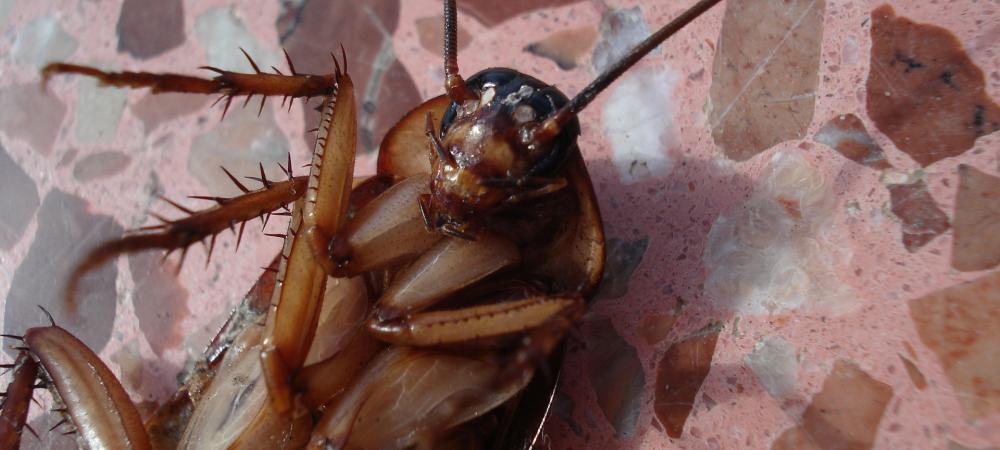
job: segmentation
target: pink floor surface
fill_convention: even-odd
[[[982,0],[873,2],[862,0],[728,0],[685,29],[616,83],[581,114],[583,150],[604,216],[609,255],[603,286],[570,341],[561,386],[543,445],[557,449],[654,448],[1000,448],[1000,127],[1000,2]],[[202,248],[193,249],[178,276],[154,254],[128,256],[102,269],[83,288],[83,316],[71,319],[59,302],[60,281],[89,246],[154,221],[150,214],[175,214],[155,196],[229,195],[237,193],[217,166],[250,176],[261,161],[274,176],[289,151],[297,168],[307,161],[316,114],[299,103],[286,110],[271,100],[257,118],[255,102],[220,119],[209,98],[100,88],[91,80],[57,77],[43,94],[38,70],[49,61],[68,61],[111,69],[195,73],[203,65],[248,72],[241,46],[263,67],[286,68],[280,49],[287,48],[300,72],[330,72],[329,52],[344,45],[357,88],[361,132],[359,170],[371,174],[377,142],[403,112],[442,91],[440,5],[435,1],[168,1],[0,0],[0,292],[5,333],[18,333],[45,320],[35,305],[46,305],[60,322],[100,352],[145,413],[175,390],[177,373],[199,352],[280,246],[250,229],[235,254],[235,237],[224,237],[206,267]],[[689,1],[511,1],[459,1],[460,68],[466,76],[491,65],[516,68],[574,94],[626,49],[688,6]],[[27,446],[72,445],[72,441],[53,432],[25,439]],[[44,414],[32,422],[43,431],[56,421]]]

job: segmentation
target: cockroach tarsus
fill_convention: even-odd
[[[583,312],[603,273],[604,233],[594,191],[576,140],[581,128],[576,116],[592,99],[651,50],[720,0],[702,0],[637,46],[573,98],[537,79],[511,69],[491,68],[463,79],[457,61],[455,0],[444,3],[444,94],[415,107],[388,132],[379,150],[377,175],[356,183],[353,176],[357,129],[354,92],[344,47],[331,75],[300,74],[285,53],[290,73],[264,73],[244,50],[254,73],[238,73],[211,67],[214,78],[142,72],[108,72],[76,64],[56,63],[43,68],[43,83],[58,74],[85,75],[107,85],[165,92],[220,94],[224,116],[235,96],[268,98],[322,98],[321,117],[308,176],[293,177],[290,156],[284,182],[267,180],[261,165],[259,190],[251,190],[226,171],[243,193],[234,198],[198,197],[217,204],[199,212],[169,201],[188,216],[145,228],[97,247],[77,266],[66,286],[69,308],[82,275],[120,254],[152,249],[181,252],[181,261],[192,243],[206,241],[209,258],[219,231],[239,225],[239,241],[246,221],[282,213],[290,216],[284,247],[210,345],[197,373],[143,425],[125,390],[93,352],[57,325],[28,329],[19,370],[39,362],[75,426],[80,446],[91,448],[532,448],[537,440],[554,391],[563,338]],[[20,427],[0,427],[2,442],[16,442]],[[11,390],[23,398],[23,380],[16,378]]]

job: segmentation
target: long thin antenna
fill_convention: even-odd
[[[567,104],[551,115],[540,125],[535,134],[536,139],[546,140],[556,136],[563,125],[570,121],[578,112],[582,110],[601,92],[635,64],[659,45],[716,4],[722,0],[701,0],[647,38],[595,79]]]
[[[455,0],[444,0],[444,58],[445,80],[445,90],[452,101],[460,104],[466,100],[475,96],[468,88],[459,72],[457,61],[457,16]]]

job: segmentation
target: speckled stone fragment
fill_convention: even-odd
[[[16,34],[11,54],[16,61],[33,65],[38,69],[51,62],[67,60],[76,50],[78,46],[77,40],[63,29],[57,15],[47,15],[35,19],[20,27]]]
[[[561,70],[572,70],[582,63],[590,52],[597,38],[597,32],[594,27],[580,27],[571,29],[557,31],[539,41],[527,45],[524,50],[530,53],[552,60]]]
[[[131,163],[131,157],[121,152],[115,151],[106,151],[85,156],[76,162],[73,169],[73,175],[76,180],[83,183],[110,177],[124,170]]]
[[[673,438],[680,438],[684,429],[684,425],[694,406],[696,397],[705,379],[709,373],[721,327],[717,326],[710,326],[670,346],[658,363],[653,405],[655,416],[668,435]]]
[[[420,95],[409,73],[395,57],[391,34],[396,30],[399,20],[399,0],[379,0],[364,3],[352,2],[308,2],[287,12],[298,16],[298,21],[279,21],[279,33],[283,36],[282,43],[294,61],[297,70],[310,73],[330,73],[333,69],[329,53],[336,48],[331,43],[341,42],[349,49],[348,60],[371,61],[367,64],[348,64],[358,104],[358,150],[360,154],[370,153],[377,149],[387,130],[408,111],[421,103]],[[319,114],[312,105],[304,105],[305,120],[303,129],[308,130],[317,127]],[[307,139],[310,143],[313,139],[310,134]]]
[[[755,344],[754,349],[745,359],[746,363],[753,371],[768,393],[773,397],[780,399],[792,394],[796,387],[798,368],[798,362],[796,356],[796,350],[787,340],[780,336],[769,336]]]
[[[624,240],[616,238],[607,239],[607,254],[604,274],[596,297],[612,299],[624,296],[628,291],[629,280],[637,267],[641,262],[649,243],[649,239]]]
[[[886,408],[893,395],[893,390],[891,386],[875,379],[852,363],[837,359],[830,374],[824,381],[822,390],[815,395],[803,415],[801,426],[786,430],[774,443],[771,449],[867,449],[872,447],[882,418]]]
[[[15,84],[0,89],[0,102],[3,106],[0,110],[0,129],[10,137],[26,141],[34,151],[46,156],[50,154],[58,135],[58,131],[66,114],[66,106],[59,98],[52,94],[39,95],[38,86],[33,84]]]
[[[281,65],[283,62],[275,52],[269,51],[269,47],[263,46],[247,28],[245,23],[234,11],[232,7],[215,7],[202,12],[195,20],[194,30],[200,44],[204,47],[208,65],[222,69],[243,72],[252,72],[252,67],[246,57],[239,49],[245,50],[253,59],[258,66],[263,68]]]
[[[125,0],[121,8],[117,25],[118,43],[118,51],[128,53],[137,59],[149,59],[181,45],[185,41],[183,4],[181,0],[160,0],[153,2],[141,0]]]
[[[605,317],[593,317],[585,326],[587,349],[589,378],[597,398],[597,402],[609,423],[615,428],[617,437],[630,437],[634,432],[639,413],[645,380],[644,370],[634,347],[618,334],[609,318]]]
[[[13,6],[15,0],[0,0],[0,26],[5,25],[12,6]]]
[[[872,10],[872,36],[871,69],[867,82],[867,108],[869,116],[881,132],[887,135],[897,147],[923,166],[961,154],[973,146],[977,138],[1000,130],[1000,108],[984,90],[984,74],[966,53],[961,42],[951,31],[931,24],[920,24],[903,17],[896,16],[892,6],[884,5]]]
[[[857,163],[876,170],[883,170],[891,168],[891,164],[886,159],[884,152],[870,136],[861,120],[853,114],[840,114],[827,121],[815,135],[815,140],[834,149],[847,158]]]
[[[836,266],[844,263],[850,254],[842,244],[844,238],[831,234],[836,201],[831,182],[818,166],[799,152],[775,152],[769,164],[758,178],[752,194],[746,202],[718,216],[708,234],[703,260],[707,272],[705,291],[709,299],[723,307],[749,314],[771,314],[785,310],[818,308],[844,311],[853,308],[858,297],[851,292],[851,287],[840,282],[832,275]]]
[[[948,217],[938,206],[928,190],[924,180],[917,180],[912,183],[904,184],[892,184],[888,185],[891,203],[891,210],[896,217],[900,219],[902,228],[902,241],[906,249],[910,252],[915,252],[932,240],[950,228]]]
[[[627,53],[633,46],[649,36],[650,30],[644,19],[641,8],[635,7],[624,9],[609,9],[602,15],[602,19],[598,29],[598,39],[594,47],[591,64],[595,72],[600,73]]]
[[[443,31],[443,16],[430,16],[416,19],[415,24],[420,44],[425,49],[438,55],[443,57],[444,34]],[[457,29],[457,50],[460,52],[471,43],[473,36],[459,22]]]
[[[658,314],[654,313],[645,316],[638,328],[637,332],[645,341],[649,345],[655,345],[662,341],[668,335],[676,321],[676,317],[672,315]]]
[[[921,341],[936,354],[962,408],[968,418],[973,420],[1000,413],[1000,327],[996,326],[1000,314],[1000,272],[986,275],[970,282],[949,287],[910,301],[910,312]]]
[[[675,161],[668,152],[677,145],[676,106],[673,93],[679,79],[678,73],[668,66],[640,68],[627,74],[614,85],[601,113],[604,133],[611,144],[612,160],[622,181],[630,184],[653,178],[666,177],[674,169]]]
[[[3,187],[0,191],[0,203],[3,209],[3,214],[0,214],[0,249],[8,250],[20,240],[24,232],[39,206],[39,195],[34,182],[20,166],[10,155],[4,147],[0,144],[0,180],[3,180]]]
[[[712,84],[710,90],[709,120],[714,140],[731,160],[744,161],[780,142],[803,137],[813,115],[816,90],[819,78],[820,50],[823,36],[825,0],[793,0],[784,2],[728,2],[712,70]]]
[[[958,167],[959,183],[954,216],[954,235],[951,266],[961,271],[973,271],[989,269],[1000,264],[1000,177],[993,176],[968,165],[963,164]]]
[[[91,78],[79,78],[78,83],[78,101],[75,116],[75,134],[79,142],[88,143],[108,143],[114,140],[126,101],[126,90],[100,86],[96,80]]]

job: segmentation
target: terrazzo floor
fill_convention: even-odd
[[[581,147],[600,202],[608,238],[608,262],[602,287],[570,340],[554,410],[546,426],[542,449],[769,448],[983,449],[1000,447],[1000,135],[1000,2],[991,0],[917,1],[811,0],[728,0],[686,28],[616,83],[581,114]],[[153,213],[176,217],[159,194],[198,207],[187,195],[232,195],[238,193],[218,167],[253,176],[261,162],[274,178],[289,152],[297,169],[308,160],[315,103],[241,108],[235,103],[223,121],[211,98],[103,88],[91,80],[59,76],[41,91],[39,69],[50,61],[67,61],[113,69],[200,73],[199,65],[249,72],[241,47],[262,67],[286,68],[282,50],[286,48],[299,72],[331,72],[329,52],[344,44],[359,103],[359,172],[371,174],[380,137],[406,110],[442,91],[440,5],[434,1],[164,1],[0,0],[0,290],[4,333],[19,333],[46,320],[35,305],[43,305],[106,360],[146,414],[176,389],[178,374],[205,346],[281,244],[248,229],[235,253],[236,237],[222,238],[210,263],[196,246],[175,277],[176,259],[153,253],[130,255],[100,269],[81,289],[82,315],[70,316],[59,301],[60,282],[91,245],[152,222]],[[689,1],[475,1],[459,1],[459,64],[466,76],[493,65],[516,68],[574,94],[625,50],[687,7]],[[72,447],[74,441],[54,431],[24,438],[27,448]],[[44,431],[58,420],[42,413],[31,421]]]

